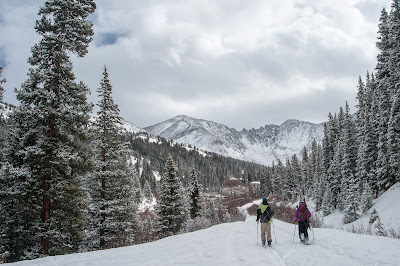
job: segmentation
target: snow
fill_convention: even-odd
[[[154,176],[155,176],[156,181],[160,181],[161,180],[161,176],[159,172],[157,171],[152,171]]]
[[[69,266],[115,265],[241,265],[320,265],[400,265],[400,240],[386,237],[356,234],[334,228],[315,228],[309,232],[311,245],[305,246],[299,243],[297,225],[291,224],[275,219],[272,225],[272,248],[264,248],[260,246],[261,241],[259,235],[260,229],[255,216],[251,216],[247,213],[246,209],[254,204],[260,205],[261,199],[248,203],[238,209],[246,213],[246,221],[222,224],[206,229],[162,239],[154,242],[126,247],[76,254],[49,257],[29,261],[17,262],[12,265],[46,266],[59,265]],[[389,223],[399,226],[400,212],[399,206],[400,194],[400,183],[397,183],[374,202],[371,209],[376,208],[383,223]],[[344,215],[337,212],[325,217],[324,223],[331,222],[341,228],[347,229],[340,224]],[[149,208],[154,203],[155,199],[151,202],[143,203],[143,208]],[[367,216],[353,223],[368,222]],[[308,202],[309,208],[313,208],[312,202]]]
[[[263,264],[274,265],[400,265],[399,251],[400,247],[400,240],[376,236],[358,235],[335,229],[315,228],[314,233],[315,238],[311,245],[305,246],[299,243],[298,237],[293,235],[298,229],[293,225],[274,219],[272,233],[273,243],[272,248],[264,248],[260,246],[260,240],[257,234],[260,230],[254,216],[248,216],[245,222],[237,222],[217,225],[207,229],[166,238],[154,242],[126,247],[78,254],[57,256],[15,263],[15,265],[47,266],[54,265],[88,266],[93,265],[175,265],[259,265]],[[312,232],[309,236],[312,240]]]
[[[142,132],[146,132],[145,130],[139,127],[132,123],[125,120],[123,120],[122,123],[122,128],[127,131],[130,132],[137,133]]]
[[[399,182],[394,185],[387,191],[378,198],[373,201],[373,205],[368,212],[368,214],[363,216],[359,219],[349,224],[343,225],[342,221],[344,216],[344,214],[338,211],[335,212],[325,217],[324,218],[324,226],[340,229],[349,230],[353,227],[360,228],[362,225],[365,229],[369,224],[369,217],[374,208],[377,210],[381,221],[384,226],[385,230],[394,229],[398,231],[400,230],[400,184]]]
[[[144,128],[149,132],[180,143],[189,144],[205,151],[211,152],[238,159],[258,163],[264,165],[270,165],[279,158],[283,160],[295,154],[299,154],[304,146],[309,146],[314,138],[321,142],[323,135],[323,128],[322,124],[314,124],[293,120],[289,120],[279,126],[273,125],[267,125],[257,130],[243,130],[239,132],[234,129],[229,128],[225,125],[205,120],[193,118],[181,115],[149,127]]]

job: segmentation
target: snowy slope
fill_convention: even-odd
[[[166,238],[155,242],[127,247],[93,252],[43,258],[31,261],[19,262],[12,265],[35,265],[39,266],[62,265],[81,266],[96,265],[100,266],[105,265],[213,265],[342,265],[400,265],[400,240],[374,236],[358,235],[335,229],[314,229],[315,238],[312,245],[305,246],[299,243],[297,237],[294,238],[295,226],[278,220],[274,220],[272,233],[273,237],[273,248],[266,249],[260,246],[260,241],[257,236],[257,224],[254,216],[249,216],[245,222],[238,222],[218,225],[207,229]]]
[[[361,217],[357,220],[349,224],[343,225],[342,222],[344,214],[340,212],[336,212],[325,217],[324,218],[324,224],[330,227],[348,230],[355,226],[356,229],[363,228],[368,228],[369,224],[369,217],[374,208],[378,213],[385,230],[393,229],[400,233],[400,181],[394,185],[387,191],[380,196],[380,197],[373,201],[373,205],[368,212],[367,215]],[[376,230],[372,224],[372,232],[375,232]]]
[[[122,128],[127,131],[129,132],[136,133],[142,132],[146,132],[145,130],[139,127],[132,123],[125,120],[122,120]]]
[[[180,143],[190,144],[204,150],[239,159],[256,162],[265,165],[269,165],[277,158],[284,159],[294,154],[299,154],[302,148],[305,146],[309,147],[314,139],[321,142],[323,135],[323,125],[293,120],[288,120],[279,126],[275,125],[267,125],[258,129],[254,129],[248,130],[244,129],[240,132],[221,124],[205,120],[197,119],[181,115],[149,127],[144,128],[149,132]]]

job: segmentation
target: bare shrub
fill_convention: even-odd
[[[373,235],[372,229],[371,225],[365,226],[362,224],[357,226],[353,225],[349,228],[346,229],[346,231],[357,234],[372,235]]]
[[[210,220],[204,217],[198,216],[200,217],[197,217],[188,221],[187,226],[187,232],[192,232],[203,229],[211,227],[211,223]]]
[[[400,226],[398,226],[397,229],[396,229],[392,227],[391,226],[388,230],[388,236],[393,238],[400,239]]]
[[[295,215],[296,209],[290,206],[283,204],[276,204],[276,202],[273,197],[269,197],[269,205],[274,211],[274,218],[290,223],[295,223]],[[255,204],[252,205],[252,206],[247,209],[248,213],[251,215],[257,215],[257,210],[259,206]]]

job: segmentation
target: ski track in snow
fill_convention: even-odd
[[[295,225],[287,223],[274,219],[272,230],[272,248],[261,246],[260,235],[257,236],[257,225],[259,234],[261,229],[255,220],[256,216],[248,216],[245,222],[239,222],[222,224],[206,229],[162,239],[154,242],[126,247],[92,252],[50,257],[28,261],[19,262],[11,265],[33,265],[37,266],[64,265],[76,266],[137,265],[260,265],[325,265],[400,265],[400,240],[385,237],[358,235],[335,229],[314,228],[314,240],[312,232],[309,232],[311,245],[304,245],[300,243]]]

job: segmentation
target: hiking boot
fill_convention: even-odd
[[[268,241],[268,246],[271,247],[271,245],[272,241]]]
[[[262,242],[263,247],[264,246],[265,246],[266,241],[264,239]]]

